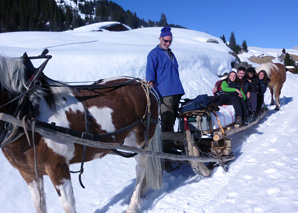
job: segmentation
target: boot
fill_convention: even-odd
[[[235,124],[238,124],[240,127],[242,124],[242,117],[241,116],[237,116],[236,119]]]
[[[253,112],[251,116],[252,118],[252,122],[256,120],[257,116],[257,113],[255,112]]]
[[[252,122],[254,122],[256,118],[256,114],[254,111],[253,113],[245,118],[244,126],[245,124],[245,126],[251,123]]]

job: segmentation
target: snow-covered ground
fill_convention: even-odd
[[[229,172],[224,172],[222,168],[216,168],[211,177],[203,178],[195,175],[188,164],[181,165],[177,170],[170,172],[164,172],[163,187],[157,191],[149,191],[143,201],[142,212],[245,212],[249,213],[276,212],[298,212],[298,127],[296,123],[298,119],[297,108],[298,75],[288,74],[281,95],[281,111],[275,111],[270,107],[269,115],[257,125],[232,137],[232,144],[236,159],[229,163]],[[92,81],[103,78],[126,75],[145,78],[146,59],[148,52],[158,44],[159,33],[161,28],[146,28],[121,32],[91,32],[90,27],[88,30],[60,32],[17,32],[0,34],[0,55],[15,57],[19,57],[25,52],[32,56],[40,54],[44,48],[48,48],[53,57],[45,69],[45,74],[53,79],[70,82],[85,81]],[[86,164],[82,179],[86,189],[80,187],[77,174],[72,174],[77,210],[79,212],[124,212],[128,205],[133,190],[135,178],[135,159],[124,159],[118,156],[113,155]],[[193,98],[200,94],[212,94],[211,90],[219,75],[231,71],[231,63],[234,59],[229,53],[229,49],[217,38],[205,33],[183,29],[173,29],[174,40],[171,48],[179,61],[180,75],[186,93],[184,98]],[[1,152],[0,157],[0,167],[2,171],[0,175],[0,212],[15,213],[35,212],[28,187],[21,177],[16,169],[12,168]],[[45,178],[48,212],[52,213],[63,212],[57,195],[49,179]],[[263,49],[255,47],[249,47],[249,52],[241,56],[242,61],[252,55],[277,55],[281,54],[281,49]],[[206,43],[208,39],[217,39],[220,44]],[[285,51],[298,55],[298,50],[291,49]],[[268,104],[270,98],[268,90],[264,101]],[[78,169],[80,164],[71,166],[72,171]],[[35,60],[33,64],[37,66],[43,61]]]

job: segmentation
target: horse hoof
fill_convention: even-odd
[[[126,213],[139,213],[140,211],[136,209],[128,209],[127,208]]]
[[[279,111],[280,108],[277,106],[275,108],[276,111]]]

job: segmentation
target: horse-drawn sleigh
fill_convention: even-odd
[[[213,170],[204,163],[218,164],[226,168],[226,162],[235,159],[231,150],[231,141],[228,136],[245,129],[258,122],[266,113],[262,114],[256,121],[245,127],[222,127],[217,115],[216,122],[212,122],[212,111],[200,110],[187,112],[180,115],[183,128],[180,132],[161,134],[158,122],[158,99],[154,91],[149,84],[138,79],[128,77],[100,80],[91,85],[80,85],[74,86],[52,80],[43,74],[43,70],[51,57],[44,51],[40,56],[32,57],[25,55],[21,58],[16,59],[0,57],[0,82],[1,86],[0,109],[1,130],[0,145],[6,158],[20,173],[29,186],[37,212],[46,212],[46,205],[43,187],[43,175],[49,176],[59,196],[63,207],[66,212],[75,212],[75,200],[70,178],[69,164],[82,163],[81,174],[83,170],[83,163],[113,153],[119,154],[126,157],[135,156],[137,162],[136,169],[136,183],[127,212],[133,212],[141,210],[141,195],[145,190],[150,188],[157,189],[161,187],[162,179],[162,166],[161,159],[189,162],[194,170],[204,176],[209,176]],[[182,154],[174,154],[162,152],[162,144],[161,139],[173,142],[177,149],[181,149]],[[41,58],[47,59],[38,69],[34,68],[30,59]],[[195,128],[191,128],[191,119],[195,119]],[[217,121],[219,128],[212,127]]]

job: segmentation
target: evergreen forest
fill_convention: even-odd
[[[168,24],[165,14],[161,13],[161,19],[157,21],[140,19],[137,14],[129,10],[125,11],[122,7],[112,1],[104,0],[87,1],[83,0],[76,0],[72,1],[76,4],[75,8],[65,4],[63,0],[0,0],[0,32],[23,31],[63,31],[98,22],[107,21],[117,21],[127,25],[133,29],[143,27],[163,26],[166,24],[173,27],[183,27],[181,26],[172,24]]]

